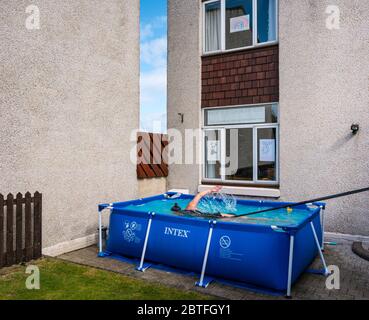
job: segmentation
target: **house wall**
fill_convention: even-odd
[[[184,138],[185,134],[185,129],[198,129],[200,125],[201,92],[201,69],[200,46],[200,2],[196,0],[187,1],[179,0],[168,0],[168,103],[168,129],[176,128]],[[173,164],[169,166],[168,189],[188,189],[192,193],[196,192],[199,182],[199,166],[195,164]],[[178,113],[184,113],[184,122],[181,124],[181,119]],[[193,151],[197,151],[198,146],[194,145]]]
[[[368,23],[369,19],[369,1],[338,0],[333,2],[341,11],[340,30],[330,30],[326,28],[326,9],[333,1],[319,0],[302,1],[280,0],[280,101],[281,129],[280,133],[281,193],[283,199],[298,200],[316,196],[331,194],[367,186],[369,182],[369,76],[369,45]],[[369,206],[369,193],[328,201],[327,214],[327,230],[335,232],[365,235],[369,234],[368,210]],[[361,128],[357,136],[352,135],[350,129],[352,123],[359,123]]]
[[[146,179],[142,179],[138,180],[138,196],[139,198],[143,198],[152,196],[164,193],[168,191],[167,186],[167,179],[164,177],[160,177],[158,178]]]
[[[313,0],[279,0],[280,37],[279,46],[280,155],[280,184],[281,200],[300,200],[367,186],[369,179],[369,141],[368,137],[369,123],[368,111],[369,97],[369,65],[366,60],[369,55],[369,36],[367,25],[369,14],[369,3],[359,0],[338,0],[334,2],[341,11],[341,30],[330,30],[326,28],[326,7],[333,4],[329,1]],[[182,132],[187,127],[201,126],[197,106],[217,106],[222,104],[223,95],[219,95],[217,88],[208,89],[210,79],[219,78],[215,73],[214,66],[226,62],[222,60],[237,54],[245,56],[246,51],[203,58],[203,67],[198,59],[201,54],[201,34],[200,1],[187,1],[169,0],[169,43],[168,98],[169,128],[180,128]],[[368,193],[329,201],[326,214],[326,227],[328,231],[351,234],[368,235],[369,225],[368,215],[369,201]],[[196,191],[199,181],[199,165],[194,165],[170,166],[169,188],[179,187],[189,188],[191,192]],[[350,129],[352,123],[360,123],[361,130],[356,136],[352,136]],[[198,73],[202,68],[205,91],[199,99],[201,79]],[[177,112],[185,112],[185,124],[180,124]],[[239,70],[237,67],[229,65],[223,70]],[[207,65],[213,65],[212,70],[208,69]]]
[[[9,0],[1,2],[0,21],[0,79],[0,177],[0,193],[35,191],[43,192],[43,248],[85,237],[96,232],[97,224],[97,203],[126,200],[137,197],[138,188],[136,176],[136,164],[130,162],[129,153],[131,148],[130,133],[139,126],[139,0],[81,0],[77,1],[41,0],[32,1],[40,10],[41,30],[26,30],[25,21],[29,15],[25,11],[30,2],[22,0]]]

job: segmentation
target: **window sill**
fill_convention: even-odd
[[[263,197],[272,198],[279,198],[280,196],[280,191],[279,189],[267,188],[249,187],[233,186],[223,186],[223,191],[229,194],[241,196]],[[215,186],[210,185],[200,185],[199,184],[198,189],[199,192],[207,190]]]
[[[255,49],[263,48],[268,47],[275,46],[279,44],[279,41],[272,41],[270,42],[264,43],[256,45],[245,47],[231,49],[225,50],[221,50],[210,52],[202,52],[201,56],[204,57],[220,55],[224,55],[224,54],[237,52],[242,51],[247,51]]]

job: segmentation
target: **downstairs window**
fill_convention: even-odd
[[[204,182],[220,183],[224,182],[236,184],[275,185],[279,184],[279,135],[278,112],[278,104],[273,104],[239,107],[218,108],[204,109],[203,144],[204,161],[202,178]]]

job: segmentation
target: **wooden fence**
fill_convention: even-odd
[[[140,179],[151,178],[164,177],[168,177],[168,167],[167,160],[166,147],[168,144],[167,135],[161,134],[156,134],[144,132],[138,132],[137,143],[138,149],[137,151],[139,160],[137,164],[137,177]]]
[[[28,191],[23,198],[22,193],[18,193],[15,198],[11,193],[6,198],[0,193],[0,267],[9,266],[41,257],[42,231],[41,233],[42,217],[42,194],[36,192],[33,197]]]

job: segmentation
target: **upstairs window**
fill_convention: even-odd
[[[278,0],[212,0],[203,3],[203,49],[204,53],[212,53],[254,47],[265,44],[271,44],[277,42],[278,32],[277,33],[278,25],[277,17],[278,7]]]
[[[258,43],[265,43],[275,41],[277,40],[277,0],[257,0],[257,30],[258,34],[257,39]]]
[[[221,8],[220,1],[217,1],[205,4],[205,51],[210,52],[217,51],[221,49]]]
[[[225,0],[226,10],[226,24],[225,22],[226,30],[226,50],[252,46],[253,44],[253,28],[251,27],[253,22],[253,0]]]

